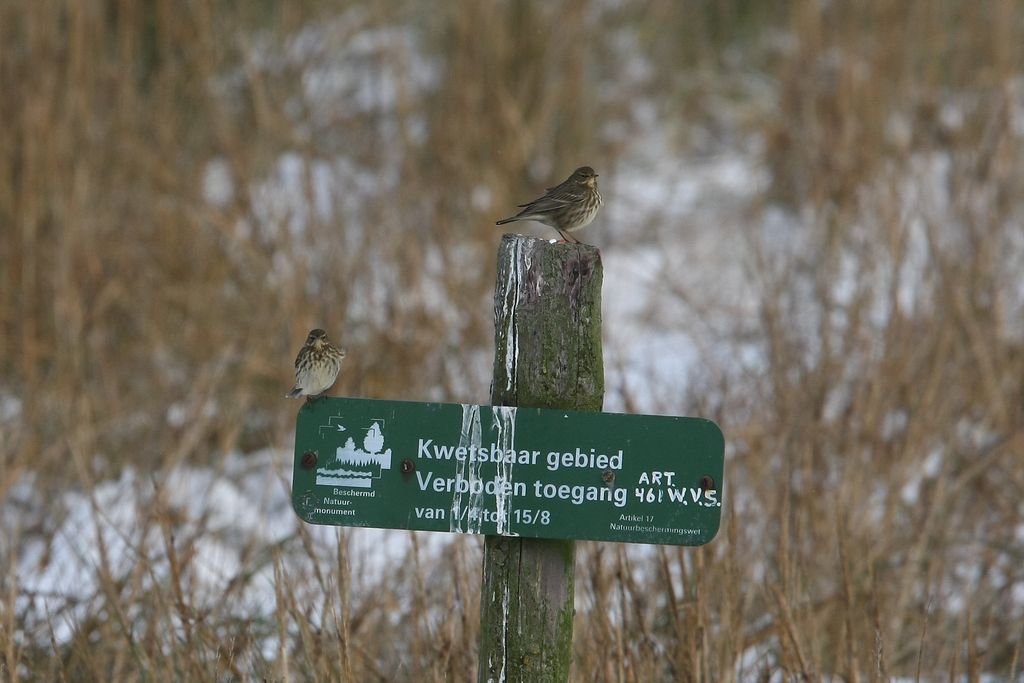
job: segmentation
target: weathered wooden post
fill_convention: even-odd
[[[551,244],[544,240],[506,234],[499,247],[495,307],[495,358],[490,402],[494,405],[597,411],[602,410],[604,381],[601,335],[601,302],[602,266],[597,248],[580,244]],[[575,543],[571,540],[551,540],[488,535],[485,541],[478,681],[540,681],[567,681],[572,657]]]

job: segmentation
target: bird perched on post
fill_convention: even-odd
[[[285,397],[292,398],[306,396],[308,401],[317,398],[330,388],[335,382],[346,354],[346,350],[337,348],[330,343],[324,330],[314,328],[309,334],[295,361],[295,370],[296,382],[294,387]]]
[[[589,224],[596,215],[602,203],[596,180],[598,176],[590,166],[582,166],[574,171],[563,183],[548,189],[543,196],[526,204],[518,205],[522,210],[514,216],[497,221],[496,226],[516,221],[531,220],[540,222],[555,228],[566,242],[570,240],[568,234]],[[573,242],[579,243],[578,239],[572,238]]]

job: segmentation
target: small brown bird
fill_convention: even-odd
[[[292,398],[306,396],[308,401],[318,398],[334,384],[338,376],[346,351],[333,346],[328,339],[325,331],[321,329],[313,329],[309,334],[295,361],[295,370],[296,382],[294,387],[285,397]]]
[[[519,206],[522,210],[514,216],[495,222],[499,225],[515,221],[532,220],[543,223],[556,229],[565,241],[569,241],[569,233],[588,225],[594,218],[603,202],[595,180],[599,177],[590,166],[582,166],[574,171],[570,177],[560,184],[547,190],[543,196],[531,202]],[[571,238],[573,242],[579,243],[579,239]]]

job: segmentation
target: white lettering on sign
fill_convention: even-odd
[[[311,510],[314,514],[329,515],[338,515],[351,516],[356,514],[356,510],[350,509],[324,508],[315,507]]]
[[[581,469],[586,468],[622,470],[623,453],[620,449],[617,454],[610,456],[603,454],[597,454],[593,448],[587,453],[578,448],[573,452],[560,453],[555,451],[547,453],[547,468],[551,471],[555,471],[560,468],[574,468]]]
[[[700,529],[681,529],[648,524],[620,524],[612,521],[609,525],[610,530],[618,532],[666,533],[678,535],[699,535]]]
[[[536,497],[542,498],[567,500],[579,506],[585,502],[612,502],[618,507],[624,507],[627,501],[627,489],[623,488],[613,489],[603,486],[569,485],[565,484],[559,485],[534,481],[534,493]]]
[[[353,490],[338,488],[333,488],[333,494],[337,496],[366,497],[375,497],[377,493],[373,490]]]
[[[527,487],[525,482],[511,482],[501,478],[497,478],[489,480],[474,479],[472,480],[460,477],[436,477],[433,473],[416,471],[418,485],[422,491],[432,491],[440,493],[503,495],[527,496]]]
[[[514,465],[536,465],[541,455],[541,451],[506,447],[493,443],[488,447],[471,443],[467,445],[438,444],[432,439],[418,438],[417,457],[432,460],[455,460],[460,462],[505,464]],[[622,470],[624,455],[621,449],[616,453],[611,455],[599,453],[592,447],[588,452],[576,447],[575,451],[566,452],[552,451],[547,453],[545,460],[548,471],[572,468],[581,469]],[[660,483],[663,473],[666,478],[665,483],[670,485],[674,472],[650,473],[657,478],[652,483]]]
[[[633,491],[634,497],[639,501],[645,503],[660,503],[667,502],[680,504],[685,506],[693,504],[699,507],[721,507],[721,503],[718,499],[718,491],[713,489],[693,488],[682,487],[678,488],[674,487],[676,473],[672,471],[655,470],[642,472]]]
[[[588,450],[578,447],[571,451],[548,451],[542,460],[542,450],[514,448],[514,407],[492,407],[497,439],[485,447],[482,442],[478,406],[463,406],[463,422],[459,444],[439,443],[432,438],[417,438],[416,458],[434,461],[456,461],[455,476],[439,477],[428,471],[417,470],[416,479],[420,491],[454,494],[450,518],[452,531],[463,531],[462,520],[469,520],[471,532],[481,517],[482,495],[495,496],[499,533],[503,533],[513,510],[510,499],[531,495],[540,499],[559,499],[578,505],[594,502],[610,503],[618,507],[625,507],[629,494],[628,489],[615,486],[555,484],[534,480],[529,488],[525,481],[512,482],[512,467],[516,465],[536,466],[540,461],[550,473],[562,470],[595,470],[604,475],[609,471],[622,470],[625,457],[623,450],[612,453],[599,453],[595,447]],[[671,484],[675,472],[655,472],[646,483]],[[479,467],[483,464],[496,464],[497,470],[492,480],[481,479]],[[463,498],[467,493],[469,506]]]
[[[419,438],[418,442],[417,457],[438,460],[451,460],[487,463],[535,465],[540,455],[540,451],[520,450],[509,448],[503,448],[496,444],[492,444],[488,447],[472,444],[462,446],[435,444],[432,439]]]
[[[674,471],[654,471],[650,472],[643,472],[639,479],[638,484],[646,484],[650,485],[662,483],[662,478],[664,477],[664,483],[668,486],[672,486],[675,473]]]
[[[668,488],[667,492],[670,501],[687,505],[691,502],[701,506],[711,507],[722,505],[717,499],[717,491],[712,489],[705,490],[698,488],[686,488],[680,489]]]

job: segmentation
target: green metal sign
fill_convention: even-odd
[[[720,525],[724,448],[723,434],[713,422],[698,418],[574,412],[562,410],[324,397],[304,406],[298,414],[292,500],[296,513],[307,523],[533,537],[686,545],[704,545],[714,537]]]

